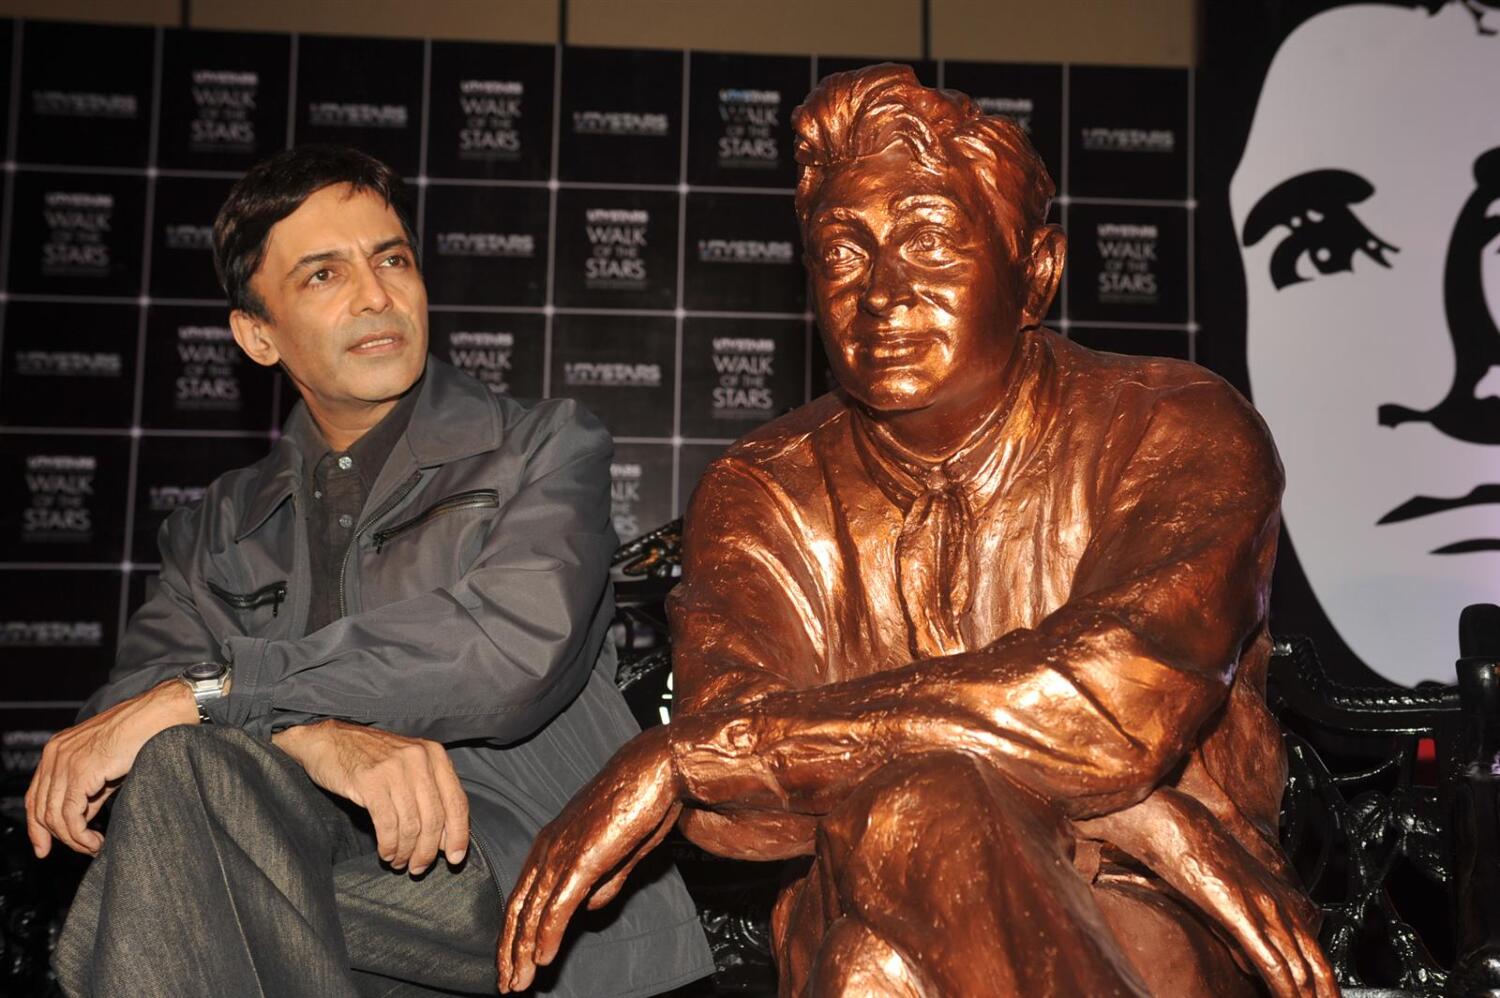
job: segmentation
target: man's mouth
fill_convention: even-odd
[[[375,354],[398,348],[404,341],[403,337],[395,333],[378,333],[363,337],[357,341],[349,348],[350,352],[361,354]]]

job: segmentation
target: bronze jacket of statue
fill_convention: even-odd
[[[1283,477],[1269,434],[1248,404],[1218,378],[1193,365],[1091,352],[1043,329],[1024,334],[1008,405],[943,467],[968,508],[968,541],[936,610],[904,597],[897,551],[908,510],[921,489],[871,419],[833,393],[752,433],[712,465],[692,499],[684,552],[684,580],[670,600],[679,713],[764,703],[770,716],[777,693],[839,683],[821,703],[829,725],[784,733],[751,725],[677,758],[692,798],[735,802],[739,809],[686,809],[683,828],[702,846],[721,855],[763,859],[811,854],[818,818],[872,770],[903,754],[950,749],[978,756],[1073,819],[1074,863],[1099,891],[1123,880],[1171,894],[1156,876],[1088,834],[1088,819],[1124,809],[1165,787],[1203,806],[1195,815],[1238,844],[1271,879],[1287,875],[1275,834],[1285,763],[1278,729],[1262,701],[1269,648],[1266,605]],[[777,911],[778,948],[785,963],[798,947],[787,935],[798,884],[792,884]],[[841,758],[864,762],[830,780]],[[759,765],[735,765],[754,753]]]

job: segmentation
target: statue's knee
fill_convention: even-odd
[[[887,848],[900,839],[925,839],[933,825],[974,819],[987,790],[979,761],[963,753],[932,753],[908,759],[897,760],[870,774],[824,822],[824,831],[835,841],[853,849]]]

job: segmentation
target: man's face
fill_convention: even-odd
[[[236,313],[237,332],[247,321],[272,349],[264,355],[251,354],[262,363],[282,363],[316,415],[351,412],[388,402],[407,391],[422,373],[427,355],[427,304],[425,287],[396,212],[377,194],[336,184],[313,193],[298,209],[271,228],[264,261],[250,282],[271,315],[269,322]]]
[[[1453,3],[1434,16],[1420,9],[1362,3],[1311,18],[1282,45],[1268,72],[1243,159],[1230,185],[1231,208],[1242,249],[1247,289],[1247,360],[1253,398],[1275,435],[1286,469],[1285,519],[1301,565],[1329,621],[1363,662],[1395,681],[1451,677],[1459,611],[1468,603],[1500,601],[1500,390],[1500,337],[1500,191],[1477,165],[1500,141],[1494,97],[1500,93],[1500,37],[1480,34],[1469,11]]]
[[[1017,337],[1020,313],[1021,270],[998,235],[982,197],[963,171],[950,168],[936,175],[924,171],[899,142],[881,153],[854,161],[828,175],[808,210],[807,251],[817,312],[831,368],[842,386],[853,397],[877,412],[903,412],[995,393]]]

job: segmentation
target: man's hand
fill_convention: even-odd
[[[173,725],[197,723],[198,715],[191,690],[173,678],[53,736],[43,748],[41,759],[25,796],[28,836],[38,859],[49,855],[54,838],[75,851],[95,856],[104,843],[103,835],[86,827],[131,768],[140,749],[155,734]]]
[[[499,991],[522,991],[532,983],[537,966],[549,964],[556,956],[570,917],[586,898],[590,910],[605,906],[617,895],[634,866],[664,838],[680,813],[680,790],[672,763],[666,727],[650,729],[624,745],[598,775],[575,795],[565,809],[537,835],[508,904],[497,954]]]
[[[469,843],[469,802],[442,744],[335,720],[330,720],[286,729],[274,734],[271,741],[298,762],[317,785],[366,809],[372,819],[380,857],[398,871],[408,867],[415,877],[430,868],[441,848],[450,865],[461,863]]]

